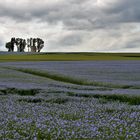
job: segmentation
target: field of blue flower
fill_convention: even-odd
[[[0,63],[0,139],[5,140],[25,139],[26,140],[54,140],[77,139],[122,140],[128,139],[131,140],[140,140],[140,65],[139,60],[135,61],[132,61],[53,61],[31,62],[4,62]]]

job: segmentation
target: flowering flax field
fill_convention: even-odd
[[[117,60],[119,61],[61,61],[15,62],[1,62],[0,65],[0,139],[3,140],[66,140],[76,139],[119,140],[140,140],[140,61],[138,60],[129,61],[127,60],[123,61]]]

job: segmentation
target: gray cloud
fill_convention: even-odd
[[[82,29],[84,30],[98,27],[99,28],[112,25],[116,23],[117,22],[123,23],[124,22],[139,22],[140,20],[140,1],[138,0],[122,0],[124,1],[118,0],[102,0],[103,5],[98,4],[95,0],[86,0],[88,1],[80,0],[82,1],[76,0],[75,1],[71,0],[67,1],[63,0],[59,2],[54,2],[53,4],[49,4],[46,0],[43,1],[45,2],[38,2],[34,3],[34,1],[31,1],[27,0],[23,1],[21,0],[21,4],[20,2],[15,5],[17,6],[14,5],[14,1],[12,2],[13,6],[12,7],[11,2],[7,3],[3,2],[0,3],[0,15],[6,17],[13,18],[14,20],[21,21],[27,21],[31,20],[35,18],[39,19],[44,22],[44,21],[53,24],[51,23],[56,23],[60,21],[62,21],[66,27],[72,28],[73,26],[73,29]]]
[[[79,51],[83,48],[83,51],[92,51],[97,50],[102,51],[116,50],[114,51],[120,50],[126,48],[137,48],[140,41],[138,37],[137,37],[140,33],[140,24],[139,26],[140,18],[140,1],[138,0],[90,0],[68,0],[70,1],[62,0],[51,0],[53,1],[45,0],[40,1],[26,0],[20,0],[15,2],[14,0],[9,0],[5,1],[0,1],[0,25],[2,28],[0,33],[1,41],[2,43],[12,36],[40,36],[45,39],[47,38],[48,42],[47,43],[49,51],[59,50],[60,46],[62,51],[67,51],[67,46],[71,46],[71,50],[68,49],[68,51]],[[74,47],[79,47],[79,49],[77,48]]]
[[[139,5],[140,7],[140,1],[138,0],[124,0],[122,1],[118,1],[111,7],[104,8],[105,13],[107,14],[105,15],[109,15],[109,20],[111,20],[113,22],[118,22],[122,23],[127,22],[125,23],[132,22],[140,22],[140,10]]]

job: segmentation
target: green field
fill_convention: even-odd
[[[21,54],[16,54],[12,53],[14,54],[1,54],[0,57],[0,62],[15,61],[79,61],[102,60],[140,60],[140,53],[47,53],[31,54],[27,53]]]

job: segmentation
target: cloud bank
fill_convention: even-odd
[[[30,37],[39,37],[43,38],[45,42],[45,46],[43,51],[55,51],[70,52],[81,51],[91,52],[95,51],[124,52],[140,52],[140,14],[140,1],[138,0],[88,0],[43,0],[39,1],[35,0],[20,0],[16,1],[12,0],[7,0],[3,1],[0,1],[0,50],[6,50],[4,46],[5,42],[9,41],[12,36],[25,38]]]

